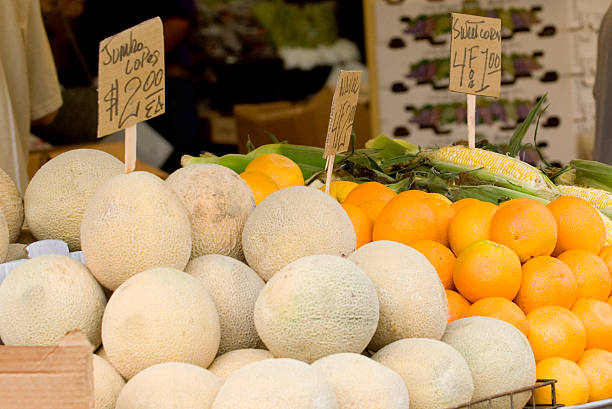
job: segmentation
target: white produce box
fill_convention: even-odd
[[[27,259],[22,259],[0,264],[0,285],[7,275],[16,267],[28,259],[31,259],[44,254],[55,254],[68,256],[84,264],[84,259],[81,251],[73,252],[71,253],[66,243],[60,240],[41,240],[43,241],[38,241],[26,246],[26,254],[28,255]]]

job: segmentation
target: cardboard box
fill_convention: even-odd
[[[274,135],[280,140],[295,144],[324,147],[329,121],[333,90],[326,87],[307,101],[295,103],[289,102],[278,102],[258,104],[238,105],[233,109],[236,118],[238,137],[238,149],[240,153],[246,153],[246,145],[249,138],[257,146],[272,142],[267,132]],[[355,116],[354,129],[357,137],[356,148],[363,147],[366,141],[370,139],[369,106],[367,98],[363,97],[359,102]]]
[[[94,409],[93,360],[92,356],[93,348],[83,333],[78,331],[68,333],[56,346],[17,347],[13,346],[0,346],[0,409]]]
[[[108,153],[114,156],[123,162],[124,160],[124,142],[101,142],[99,143],[82,144],[58,146],[49,150],[33,151],[30,153],[28,167],[29,176],[31,179],[38,169],[48,161],[67,151],[77,149],[97,149]],[[168,173],[141,161],[136,160],[136,171],[147,171],[154,174],[163,179],[167,178]]]

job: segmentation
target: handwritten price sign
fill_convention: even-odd
[[[165,74],[163,28],[161,19],[157,17],[140,24],[102,41],[99,49],[98,138],[132,126],[138,123],[165,113]]]
[[[475,95],[499,97],[501,81],[501,20],[499,19],[452,13],[450,82],[449,89],[452,91]]]
[[[327,136],[326,140],[324,157],[347,151],[349,147],[355,114],[358,102],[362,72],[360,71],[347,71],[341,70],[334,93]]]

